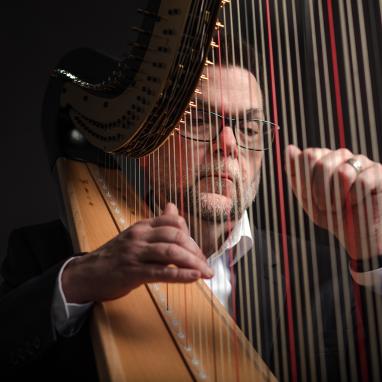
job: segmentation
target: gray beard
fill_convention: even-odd
[[[189,204],[190,205],[189,209],[191,214],[194,214],[198,217],[196,218],[211,222],[221,223],[229,221],[233,221],[240,218],[243,212],[241,198],[235,198],[235,200],[232,200],[231,208],[228,210],[219,206],[213,206],[205,199],[209,197],[206,194],[202,195],[193,188],[190,188],[186,194],[185,199],[185,205]]]
[[[211,193],[200,193],[194,187],[190,187],[184,194],[184,205],[188,207],[189,205],[189,211],[191,215],[196,215],[197,218],[208,222],[223,223],[229,221],[235,221],[240,219],[245,211],[252,203],[256,196],[260,181],[260,171],[253,183],[249,186],[248,190],[244,190],[236,184],[236,192],[229,209],[225,208],[219,203],[211,203],[207,198],[215,196]]]

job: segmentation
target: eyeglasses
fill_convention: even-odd
[[[188,139],[200,142],[213,142],[221,132],[224,126],[231,126],[238,146],[245,149],[255,151],[263,151],[271,148],[275,133],[280,127],[272,122],[254,117],[250,111],[244,119],[237,119],[229,117],[224,117],[216,113],[202,110],[194,110],[186,114],[184,123],[175,129],[180,135]]]

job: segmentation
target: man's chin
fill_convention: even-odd
[[[240,205],[236,200],[224,195],[209,193],[200,193],[198,203],[196,207],[198,211],[198,214],[203,220],[208,221],[220,223],[228,221],[232,221],[236,220],[240,218],[242,214],[242,209]]]

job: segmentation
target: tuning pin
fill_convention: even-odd
[[[198,94],[202,94],[202,93],[197,87],[194,91],[194,93]]]
[[[153,36],[162,39],[163,37],[162,35],[154,34],[149,31],[143,29],[135,26],[134,26],[130,28],[132,31],[142,34]],[[171,30],[165,29],[163,32],[163,34],[173,34]]]
[[[213,62],[208,59],[206,59],[205,64],[205,66],[211,65],[215,64]]]
[[[137,12],[146,15],[144,16],[149,16],[154,18],[157,21],[161,20],[162,18],[155,13],[141,8],[139,8],[138,7]]]
[[[194,107],[195,109],[196,105],[195,102],[191,101],[190,100],[189,105],[190,107]]]
[[[147,45],[141,44],[137,42],[130,42],[126,45],[128,45],[128,47],[141,49],[144,50],[150,50],[152,51],[153,49],[148,47]]]
[[[147,34],[148,32],[145,30],[141,28],[134,26],[130,28],[132,29],[131,30],[136,32],[141,33]]]
[[[224,28],[224,26],[218,19],[215,24],[215,29]]]
[[[222,0],[221,3],[221,7],[225,6],[225,5],[230,3],[230,0]]]
[[[201,80],[208,80],[208,77],[204,74],[203,73],[200,77]]]
[[[213,48],[218,48],[219,46],[213,39],[210,44]]]

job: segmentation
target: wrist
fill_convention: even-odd
[[[86,255],[82,256],[76,256],[73,260],[69,262],[63,271],[61,278],[62,291],[65,297],[67,303],[71,303],[82,304],[92,301],[91,295],[88,289],[89,284],[86,280],[86,277],[89,273],[89,261],[90,255]]]
[[[350,266],[353,271],[361,273],[375,270],[381,268],[382,268],[382,254],[368,258],[362,259],[350,259]]]

